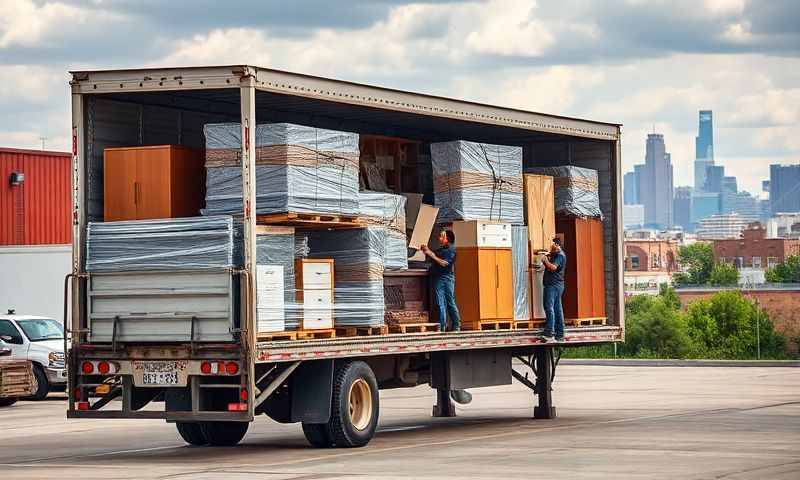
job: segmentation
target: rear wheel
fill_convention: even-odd
[[[209,443],[205,436],[199,423],[189,422],[177,422],[176,427],[178,432],[185,442],[191,445],[201,446],[206,445]]]
[[[307,440],[313,447],[320,448],[328,448],[333,446],[333,442],[328,431],[328,424],[321,424],[303,423],[302,426],[303,432]]]
[[[233,446],[240,442],[246,434],[249,427],[249,422],[232,422],[225,421],[221,422],[204,422],[200,424],[203,435],[209,444],[213,446]]]
[[[334,377],[331,414],[331,418],[327,425],[327,430],[334,445],[338,447],[358,447],[366,445],[374,435],[377,426],[379,413],[379,399],[377,382],[371,368],[364,362],[356,361],[343,364],[337,368]]]
[[[12,405],[18,401],[18,399],[16,398],[0,398],[0,407],[6,407]]]

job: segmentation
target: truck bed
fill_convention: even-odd
[[[542,329],[508,330],[470,331],[439,333],[397,334],[312,340],[297,340],[260,342],[256,344],[256,363],[272,363],[329,358],[364,357],[408,353],[419,353],[456,350],[524,347],[542,343]],[[570,346],[588,343],[607,342],[622,340],[622,328],[615,326],[592,326],[590,327],[569,328],[565,329],[565,341],[558,345]]]

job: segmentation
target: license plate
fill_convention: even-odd
[[[164,387],[177,386],[181,387],[187,385],[187,361],[143,361],[133,363],[133,369],[134,385],[141,387]]]

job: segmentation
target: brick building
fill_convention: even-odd
[[[671,284],[672,274],[678,270],[678,242],[674,240],[652,238],[648,239],[638,239],[626,238],[624,243],[625,255],[625,265],[624,280],[626,291],[644,293],[656,293],[660,284]]]
[[[737,239],[713,240],[713,246],[714,258],[716,262],[732,264],[738,268],[771,268],[780,263],[789,255],[800,255],[800,240],[781,238],[767,238],[765,228],[758,223],[753,223],[748,226]]]

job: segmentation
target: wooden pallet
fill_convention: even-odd
[[[462,329],[467,330],[513,330],[515,327],[515,322],[512,320],[497,320],[495,321],[481,321],[478,323],[470,323],[462,325]]]
[[[566,319],[566,323],[575,326],[586,326],[601,325],[605,325],[607,320],[606,317],[586,317],[588,318],[570,319]]]
[[[33,373],[31,364],[27,361],[17,360],[2,360],[0,363],[0,397],[5,398],[13,398],[22,397],[34,394],[36,389],[36,382]]]
[[[336,329],[310,329],[306,330],[299,330],[296,332],[298,340],[325,339],[335,338],[337,336]]]
[[[295,213],[288,212],[264,215],[257,215],[257,223],[267,225],[287,225],[308,228],[357,228],[366,226],[360,220],[358,216],[317,214]]]
[[[541,319],[535,319],[537,320],[532,320],[514,321],[514,329],[537,329],[543,327],[546,321]]]
[[[408,324],[400,324],[389,326],[389,332],[394,333],[404,334],[411,333],[434,333],[440,331],[440,325],[437,323],[410,323]]]
[[[257,341],[276,341],[297,340],[297,332],[293,331],[283,331],[281,332],[259,332],[257,335]]]
[[[344,337],[367,336],[385,335],[388,334],[389,330],[388,326],[384,325],[383,326],[373,327],[338,327],[335,329],[337,337]]]

